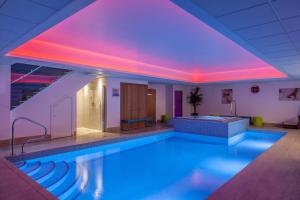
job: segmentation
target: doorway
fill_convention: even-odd
[[[182,117],[183,115],[183,92],[181,91],[175,91],[174,95],[175,97],[175,117]]]
[[[77,92],[77,101],[76,105],[77,111],[76,116],[77,114],[77,125],[76,136],[81,136],[93,134],[99,134],[103,135],[104,125],[104,87],[102,79],[97,79],[90,82]]]

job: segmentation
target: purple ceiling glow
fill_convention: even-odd
[[[175,5],[171,1],[161,0],[133,0],[129,1],[111,0],[98,0],[67,19],[12,51],[8,55],[82,66],[86,66],[116,71],[164,78],[192,82],[212,82],[238,80],[276,78],[287,77],[267,63],[263,61],[234,42]]]

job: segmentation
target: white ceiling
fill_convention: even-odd
[[[300,78],[300,0],[190,0],[194,5],[204,11],[231,31],[251,46],[266,58],[269,63],[285,72],[291,77]],[[185,9],[188,10],[185,6],[187,0],[172,0]]]
[[[52,26],[90,3],[94,0],[0,0],[0,52],[3,54],[7,52],[8,50],[18,46],[17,43],[19,44],[24,42],[28,40]],[[50,20],[52,18],[55,20]],[[8,49],[4,51],[7,47]]]

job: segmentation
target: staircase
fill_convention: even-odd
[[[82,167],[74,161],[67,162],[65,161],[48,161],[44,162],[38,161],[29,162],[25,161],[15,163],[16,167],[17,167],[45,188],[55,196],[59,199],[74,199],[80,195],[82,190],[86,187],[85,181],[83,179]]]
[[[37,94],[41,91],[66,74],[70,72],[70,70],[40,66],[24,64],[20,63],[16,63],[11,66],[11,110],[15,108]]]

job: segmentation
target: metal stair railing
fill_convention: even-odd
[[[42,137],[31,139],[26,140],[22,145],[22,153],[24,153],[24,148],[25,144],[29,143],[40,142],[47,138],[47,127],[33,120],[26,117],[19,117],[15,119],[14,120],[12,124],[12,129],[11,146],[11,154],[13,157],[14,153],[14,143],[15,129],[14,127],[16,122],[20,120],[24,120],[30,122],[43,128],[44,130],[44,135]]]
[[[33,73],[41,68],[43,66],[38,66],[34,69],[33,69],[29,72],[23,75],[15,80],[10,83],[13,84],[25,78]]]

